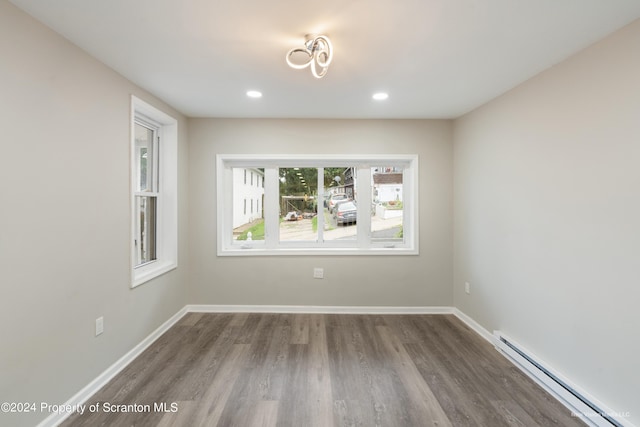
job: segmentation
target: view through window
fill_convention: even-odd
[[[231,237],[223,247],[228,248],[257,249],[271,251],[290,248],[310,248],[394,249],[415,250],[417,225],[416,216],[417,197],[415,176],[417,159],[410,155],[399,159],[361,161],[337,166],[327,162],[303,160],[297,164],[291,159],[286,159],[282,167],[277,160],[261,161],[257,159],[244,162],[240,160],[220,165],[229,172],[220,181],[223,190],[227,187],[231,209],[223,212],[219,226],[230,225],[221,235]],[[312,166],[308,163],[319,163]]]
[[[138,266],[156,259],[156,230],[158,187],[158,169],[157,154],[158,148],[155,127],[136,121],[134,130],[135,146],[135,161],[134,165],[136,181],[135,194],[135,201],[137,212],[137,217],[135,221],[135,236],[134,240],[135,250],[135,265]]]

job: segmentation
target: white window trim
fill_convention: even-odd
[[[217,256],[325,255],[419,255],[419,226],[418,155],[405,155],[269,155],[261,154],[249,155],[218,154],[216,158],[217,180]],[[319,241],[280,242],[277,236],[269,235],[274,230],[279,230],[279,196],[277,167],[358,167],[359,196],[358,205],[368,210],[371,205],[370,176],[372,166],[378,166],[382,164],[402,166],[404,171],[403,184],[403,191],[407,196],[404,202],[403,217],[404,243],[389,245],[389,243],[371,241],[371,223],[369,215],[358,215],[356,244],[352,241],[322,241],[322,215],[318,216]],[[232,230],[233,204],[232,182],[233,168],[265,168],[264,189],[265,241],[233,241]],[[319,174],[318,185],[318,194],[323,194],[323,174]]]
[[[130,239],[131,251],[131,288],[134,288],[178,267],[178,252],[177,248],[178,238],[177,222],[178,212],[177,204],[178,196],[177,168],[178,140],[177,120],[138,98],[132,95],[131,100],[131,141],[130,145],[131,167],[130,187],[131,221]],[[141,117],[147,122],[151,121],[158,126],[158,134],[160,138],[158,153],[159,167],[158,185],[159,193],[157,202],[156,249],[156,260],[137,266],[135,264],[135,230],[136,208],[135,204],[136,184],[136,178],[133,172],[135,168],[135,122],[137,117]]]

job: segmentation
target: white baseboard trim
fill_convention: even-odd
[[[495,346],[495,336],[470,317],[457,308],[453,308],[453,314],[459,319],[491,344]]]
[[[184,307],[155,330],[132,349],[103,372],[96,378],[67,401],[64,406],[68,405],[72,407],[84,404],[101,388],[105,385],[127,366],[156,340],[183,317],[187,312],[186,307]],[[70,413],[53,413],[40,423],[36,427],[54,427],[60,424],[72,414]]]
[[[281,305],[188,305],[185,307],[187,312],[217,313],[298,313],[321,314],[450,314],[454,313],[454,308],[445,306],[441,307],[421,307],[417,306],[413,307],[383,306],[306,306]]]

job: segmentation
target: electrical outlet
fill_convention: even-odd
[[[98,336],[103,333],[104,329],[104,318],[102,317],[100,317],[95,320],[95,335]]]
[[[318,279],[323,279],[324,275],[324,271],[323,268],[314,268],[313,271],[313,278]]]
[[[466,294],[470,294],[470,284],[469,282],[465,282],[465,292]]]

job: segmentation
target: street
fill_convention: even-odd
[[[317,236],[317,232],[313,232],[312,219],[304,219],[296,221],[284,221],[280,223],[280,241],[305,240],[316,240]],[[401,229],[402,223],[402,217],[386,219],[381,219],[376,216],[371,217],[372,238],[378,239],[383,238],[394,238]],[[356,224],[348,225],[336,225],[334,218],[325,210],[325,229],[323,234],[324,240],[355,239],[357,231]]]

